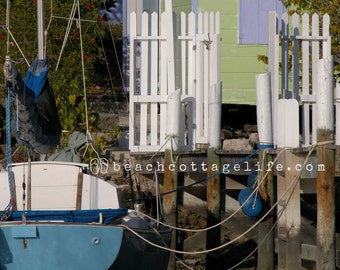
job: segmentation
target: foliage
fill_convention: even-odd
[[[332,46],[331,44],[332,55],[334,55],[334,62],[335,70],[334,75],[337,82],[340,82],[340,0],[312,0],[314,1],[306,0],[286,0],[282,2],[286,8],[288,8],[290,14],[296,13],[301,15],[305,13],[309,14],[313,14],[315,13],[322,17],[325,14],[329,14],[331,23],[330,26],[330,31]],[[262,62],[267,64],[268,60],[266,56],[258,55],[258,60]]]
[[[113,143],[116,144],[118,144],[119,139],[122,137],[122,131],[120,127],[115,127],[112,132]]]
[[[284,5],[289,9],[291,13],[295,12],[301,14],[305,13],[312,14],[316,13],[320,16],[325,14],[329,14],[331,23],[330,26],[330,34],[332,38],[332,53],[335,58],[335,76],[337,81],[340,82],[340,73],[339,75],[340,69],[340,0],[312,0],[314,1],[306,0],[285,0]]]
[[[121,41],[122,33],[121,25],[112,26],[99,17],[100,0],[97,5],[89,0],[80,0],[80,16],[77,9],[73,20],[68,20],[72,9],[73,1],[59,0],[57,1],[46,1],[46,24],[48,28],[46,42],[46,50],[50,66],[49,78],[55,95],[59,115],[63,130],[77,130],[85,132],[88,126],[91,131],[98,129],[99,119],[98,115],[91,112],[85,103],[86,94],[97,86],[105,86],[110,85],[111,78],[107,74],[118,74],[117,70],[118,64],[114,52],[112,43],[118,40]],[[11,1],[9,29],[16,41],[10,39],[10,46],[7,46],[8,32],[0,30],[0,65],[3,65],[5,55],[9,55],[15,62],[20,73],[24,75],[27,69],[27,65],[23,58],[25,58],[30,64],[37,55],[37,10],[36,0],[17,0]],[[6,25],[6,1],[0,1],[0,25]],[[113,81],[121,87],[120,76],[116,76]],[[67,27],[70,22],[72,23],[68,34]],[[62,50],[64,38],[67,42]],[[104,45],[108,45],[109,49],[104,49]],[[3,74],[0,74],[0,79],[3,79]],[[87,107],[88,120],[85,111]],[[111,62],[107,63],[109,58]]]

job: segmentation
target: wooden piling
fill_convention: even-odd
[[[279,152],[280,157],[277,161],[281,168],[278,173],[277,186],[277,195],[279,202],[278,209],[278,269],[301,269],[301,247],[300,230],[301,226],[300,205],[300,188],[296,166],[299,162],[299,158],[298,154],[293,153],[291,149],[284,150],[284,148],[299,148],[299,107],[298,102],[294,99],[280,99],[278,105],[278,121],[280,124],[278,127],[278,149],[285,152]]]
[[[285,162],[285,173],[286,191],[288,188],[288,193],[286,197],[285,221],[286,233],[286,252],[287,256],[286,261],[286,269],[301,269],[301,222],[300,199],[300,179],[296,179],[299,177],[299,172],[295,169],[297,164],[300,164],[299,152],[294,152],[294,150],[288,150],[284,152]]]
[[[210,227],[217,224],[221,221],[221,190],[220,175],[217,175],[209,179],[207,183],[207,226]],[[206,241],[206,248],[211,249],[216,247],[220,245],[221,234],[219,225],[213,229],[207,230]],[[216,148],[208,148],[208,176],[216,175],[216,170],[212,170],[213,165],[216,168],[220,169],[220,157],[216,153]],[[213,270],[220,269],[220,251],[218,250],[215,252],[211,252],[206,255],[206,270]]]
[[[221,164],[220,157],[216,154],[216,150],[220,148],[220,133],[221,129],[220,125],[221,113],[221,89],[220,84],[216,83],[210,90],[209,101],[209,127],[208,140],[209,146],[207,154],[208,162],[208,167],[207,176],[211,177],[207,183],[207,226],[210,227],[217,224],[221,221],[221,183],[219,171],[221,170]],[[213,229],[207,231],[206,238],[206,248],[211,249],[219,246],[221,237],[220,226],[218,226]],[[213,270],[220,269],[220,249],[215,252],[211,252],[206,255],[206,270]]]
[[[273,144],[272,119],[272,102],[270,82],[270,72],[266,73],[257,75],[256,80],[257,117],[257,121],[259,137],[259,160],[263,168],[267,168],[267,164],[273,159],[270,156],[265,154],[265,148],[271,148]],[[258,242],[262,242],[262,244],[258,246],[258,269],[269,270],[274,269],[274,231],[272,230],[273,222],[273,217],[271,213],[266,219],[259,224],[258,229]],[[259,180],[263,183],[259,188],[259,192],[261,196],[267,203],[271,208],[274,200],[274,194],[273,173],[269,172],[264,180],[262,177],[267,173],[263,170],[259,175]]]
[[[317,164],[323,164],[325,169],[322,171],[317,171],[317,234],[316,270],[336,270],[335,261],[335,187],[334,183],[335,179],[335,161],[334,150],[327,146],[334,138],[334,112],[333,69],[333,58],[329,57],[324,59],[319,60],[318,73],[317,111],[317,141],[319,145],[317,147]]]
[[[336,104],[335,106],[336,114],[339,115],[340,115],[340,83],[338,83],[336,84],[335,99]],[[335,126],[336,129],[335,134],[335,145],[340,146],[340,117],[336,117],[336,121]]]
[[[277,258],[278,270],[283,270],[287,269],[286,266],[287,255],[286,252],[286,241],[287,237],[285,223],[286,225],[285,216],[282,212],[286,202],[286,196],[283,195],[286,188],[285,175],[283,171],[277,171],[277,198],[279,201],[277,208]],[[284,162],[285,160],[282,154],[277,158],[277,163],[285,166]],[[284,152],[283,148],[278,148],[278,153],[279,155],[283,150]]]
[[[164,160],[164,192],[172,192],[164,196],[163,201],[163,205],[165,218],[168,224],[173,226],[177,226],[177,200],[178,196],[177,192],[178,184],[178,162],[174,155],[174,151],[177,151],[179,146],[180,121],[181,101],[181,90],[177,90],[168,96],[167,105],[167,143],[165,147]],[[175,269],[176,263],[175,253],[171,253],[170,256],[168,267],[169,270]],[[177,231],[173,229],[172,235],[171,248],[175,250],[177,249]]]
[[[176,190],[178,187],[178,163],[173,161],[172,153],[171,149],[166,149],[164,156],[164,192],[170,192]],[[163,202],[164,216],[167,223],[172,226],[177,226],[177,221],[178,217],[177,212],[177,192],[173,192],[168,194],[163,197]],[[176,269],[176,258],[174,253],[170,253],[170,256],[168,266],[168,270],[172,270]],[[173,230],[172,233],[171,249],[177,249],[177,230]]]
[[[272,107],[271,86],[270,88],[271,81],[271,77],[269,72],[261,74],[256,76],[256,96],[257,124],[258,128],[259,140],[260,144],[265,145],[269,145],[269,146],[273,144],[272,111]]]
[[[274,230],[272,230],[273,224],[273,214],[270,214],[266,219],[259,223],[258,230],[258,242],[262,244],[258,246],[258,269],[269,270],[275,269],[274,268]],[[263,181],[263,188],[266,195],[265,199],[269,207],[273,206],[274,197],[274,193],[273,172],[269,172],[266,177]],[[259,157],[260,163],[262,160],[265,167],[272,161],[272,156],[265,154],[265,149],[260,149],[259,153]],[[258,180],[261,181],[266,172],[264,170],[259,176]]]

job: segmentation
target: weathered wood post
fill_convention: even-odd
[[[215,84],[210,88],[209,99],[209,120],[208,143],[209,145],[207,154],[208,162],[208,177],[212,177],[207,181],[207,226],[210,227],[220,222],[221,218],[221,188],[220,175],[218,174],[213,177],[212,176],[221,170],[220,158],[215,151],[220,148],[221,114],[221,91],[220,84]],[[207,231],[206,240],[206,245],[207,249],[215,248],[220,245],[221,234],[220,230],[220,226],[219,226]],[[218,251],[206,254],[206,270],[213,270],[220,269],[220,262],[219,249]]]
[[[170,191],[175,191],[178,187],[178,164],[177,160],[173,157],[173,151],[178,150],[179,136],[180,110],[181,103],[181,99],[180,90],[176,90],[175,92],[168,96],[167,105],[167,129],[168,143],[167,143],[164,155],[164,192],[171,192],[163,197],[163,205],[165,218],[168,224],[173,226],[177,226],[177,192],[172,192]],[[170,256],[168,267],[169,270],[175,269],[176,258],[174,253],[171,253]],[[176,250],[177,244],[177,231],[173,229],[172,236],[171,248]]]
[[[286,234],[287,238],[286,247],[286,252],[287,256],[286,261],[287,269],[301,269],[301,222],[300,199],[300,184],[299,173],[296,169],[296,165],[300,163],[300,150],[289,150],[284,153],[285,159],[285,174],[286,188],[290,187],[287,195],[292,197],[286,197],[286,208],[285,212],[286,224]],[[297,146],[291,146],[294,147],[299,147],[299,141],[297,135]],[[298,105],[296,107],[297,116],[298,118]],[[298,128],[296,133],[299,135]]]
[[[335,111],[336,109],[335,115],[339,115],[337,116],[336,117],[336,125],[335,123],[336,128],[335,135],[336,133],[335,146],[336,144],[335,161],[335,166],[336,170],[334,174],[339,175],[340,150],[340,115],[340,83],[337,83],[336,86],[335,98],[336,100],[336,106]],[[340,198],[340,178],[336,176],[335,181],[335,198]],[[335,212],[336,218],[340,213],[340,199],[336,199],[335,202]],[[336,257],[338,261],[338,265],[340,265],[340,252],[337,250],[340,250],[340,242],[338,239],[336,242],[336,247],[337,253]]]
[[[336,114],[340,115],[340,83],[337,83],[336,86],[335,96],[336,106]],[[336,122],[335,126],[336,128],[335,135],[336,135],[335,139],[335,143],[338,147],[340,144],[340,117],[336,117]]]
[[[168,94],[169,94],[167,102],[167,135],[169,140],[166,146],[164,157],[164,191],[167,192],[178,189],[178,165],[177,160],[173,160],[173,151],[178,150],[178,143],[180,127],[181,97],[181,90],[175,90],[175,65],[174,61],[175,57],[174,46],[174,34],[173,21],[172,0],[165,0],[165,14],[167,22],[166,29],[166,33],[167,39],[166,43],[167,49],[167,82]],[[177,192],[173,192],[164,196],[163,201],[164,212],[166,220],[170,225],[177,226]],[[168,266],[168,270],[172,270],[176,269],[176,261],[175,254],[171,252]],[[177,242],[177,231],[173,230],[172,237],[171,248],[176,250]]]
[[[259,175],[258,180],[263,181],[259,191],[261,196],[268,204],[271,207],[274,201],[274,196],[273,173],[269,172],[266,178],[262,180],[262,176],[266,175],[267,165],[273,158],[269,155],[264,153],[266,149],[273,147],[272,111],[271,82],[270,73],[268,71],[267,73],[256,75],[256,92],[257,114],[257,122],[259,138],[259,160],[262,168],[263,168]],[[266,236],[266,240],[258,247],[258,269],[269,270],[274,269],[274,232],[271,231],[273,224],[273,216],[269,215],[267,219],[260,223],[258,229],[258,238],[260,243]]]
[[[301,227],[300,212],[300,184],[297,179],[298,173],[295,166],[300,163],[299,155],[291,149],[283,150],[285,148],[299,148],[299,107],[298,102],[294,99],[280,99],[278,105],[278,146],[279,151],[284,151],[281,156],[282,158],[278,159],[278,165],[279,165],[277,181],[277,197],[279,201],[278,209],[278,269],[301,269],[301,246],[300,231]]]
[[[334,97],[333,74],[333,57],[329,57],[319,60],[318,69],[317,113],[317,141],[319,144],[317,147],[317,164],[325,166],[323,171],[317,171],[317,241],[316,264],[317,270],[336,270],[335,261],[335,188],[334,184],[335,180],[335,170],[334,149],[329,148],[329,144],[334,140]]]

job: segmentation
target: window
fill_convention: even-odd
[[[280,0],[239,0],[239,44],[268,44],[268,17],[269,11],[276,11],[280,17],[286,10]]]

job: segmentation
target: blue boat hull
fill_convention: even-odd
[[[153,246],[143,240],[132,233],[128,230],[124,230],[122,246],[117,258],[109,270],[128,270],[132,269],[145,270],[166,270],[168,265],[169,258],[170,252]],[[135,229],[138,234],[151,242],[160,246],[170,247],[171,241],[171,237],[172,231],[167,229],[163,230],[158,230],[158,234],[151,230]]]
[[[13,224],[5,224],[0,226],[0,269],[31,270],[47,269],[52,270],[83,269],[81,270],[107,269],[113,264],[119,252],[121,246],[123,234],[123,229],[117,226],[89,225],[57,223],[35,223],[24,225],[11,223]]]

